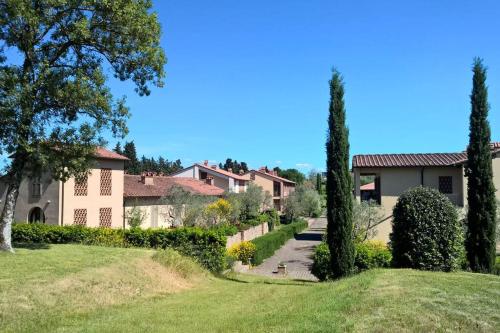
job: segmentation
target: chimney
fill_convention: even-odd
[[[207,176],[207,178],[205,180],[206,184],[210,185],[214,185],[214,178],[211,176]]]
[[[233,172],[232,168],[228,168],[228,172],[230,173],[234,173]]]
[[[205,160],[204,162],[204,166],[208,166],[208,160]]]
[[[265,166],[261,166],[259,169],[260,172],[266,172],[266,168],[267,169]]]
[[[239,175],[243,175],[244,173],[243,169],[240,169],[239,171]]]
[[[152,172],[145,172],[141,174],[141,182],[145,185],[154,185],[154,176]]]

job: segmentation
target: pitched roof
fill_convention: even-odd
[[[185,190],[193,194],[212,196],[219,196],[223,194],[223,190],[212,185],[206,184],[205,182],[191,178],[160,176],[154,176],[153,181],[153,185],[145,185],[141,180],[141,175],[126,175],[124,177],[124,197],[162,197],[167,195],[172,187],[179,186]]]
[[[276,179],[276,180],[292,184],[296,184],[296,183],[292,181],[287,179],[273,174],[258,170],[252,170],[249,172],[253,172],[270,177]]]
[[[437,166],[452,166],[461,164],[467,161],[467,153],[465,152],[451,153],[427,153],[405,154],[379,154],[357,155],[353,156],[352,164],[353,168],[374,167],[414,167]],[[492,142],[490,145],[492,153],[500,152],[500,142]]]
[[[422,153],[418,154],[382,154],[360,155],[355,155],[353,158],[353,168],[366,167],[412,167],[435,166],[447,166],[452,165],[462,160],[467,158],[466,153]]]
[[[96,150],[96,157],[104,159],[124,160],[129,160],[128,158],[113,151],[108,150],[102,147],[98,147]]]

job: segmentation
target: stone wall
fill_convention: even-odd
[[[238,232],[238,233],[232,236],[227,237],[226,249],[227,248],[228,248],[235,244],[239,243],[243,241],[249,241],[266,234],[269,232],[267,223],[263,223],[263,224],[256,226],[250,228],[246,230]]]

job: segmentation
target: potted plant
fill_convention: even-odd
[[[287,267],[285,263],[283,262],[279,262],[278,267],[278,274],[280,274],[285,275],[287,272]]]

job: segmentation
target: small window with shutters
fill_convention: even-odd
[[[88,192],[88,176],[86,175],[82,175],[84,176],[79,176],[75,177],[74,192],[74,196],[87,196]]]
[[[100,194],[103,196],[110,196],[112,193],[112,173],[111,169],[106,168],[102,168],[100,174]]]
[[[100,208],[99,212],[99,216],[100,220],[99,221],[99,226],[102,227],[111,227],[112,217],[112,208]]]
[[[87,209],[74,209],[74,224],[77,225],[85,226],[87,223]]]

